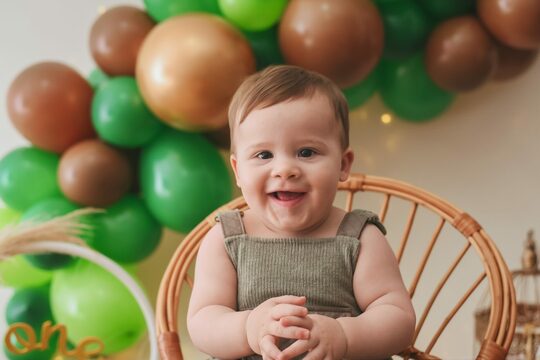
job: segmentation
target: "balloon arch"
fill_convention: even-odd
[[[533,63],[540,46],[540,0],[273,0],[144,0],[145,10],[129,6],[113,7],[98,17],[90,30],[90,49],[97,68],[86,79],[70,66],[56,62],[41,62],[27,68],[14,79],[8,91],[7,105],[11,122],[32,145],[13,150],[0,160],[0,197],[7,207],[0,210],[0,228],[23,220],[43,221],[85,206],[105,208],[106,212],[84,217],[94,230],[84,235],[88,246],[128,267],[151,255],[159,243],[163,226],[184,234],[215,208],[231,199],[232,186],[228,170],[217,147],[228,148],[227,104],[244,77],[271,64],[289,63],[318,71],[335,81],[344,90],[351,109],[358,108],[377,91],[388,108],[403,120],[421,122],[434,119],[449,107],[456,95],[479,87],[489,81],[509,80],[523,73]],[[50,320],[71,324],[79,337],[90,336],[85,330],[94,328],[81,321],[77,310],[96,283],[88,279],[106,276],[64,254],[20,256],[0,264],[0,276],[5,284],[17,289],[7,311],[8,322],[24,320],[34,325]],[[98,311],[122,300],[133,311],[116,312],[109,325],[114,332],[130,334],[130,338],[118,338],[107,343],[106,352],[113,353],[131,346],[144,329],[142,315],[111,279],[109,295],[87,312]],[[26,319],[27,313],[14,311],[22,306],[42,308],[38,318]],[[32,353],[32,359],[49,359],[52,352]]]

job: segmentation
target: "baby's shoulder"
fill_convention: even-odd
[[[221,222],[216,222],[215,226],[212,226],[206,234],[201,241],[201,246],[199,251],[205,252],[206,251],[210,251],[216,248],[223,248],[224,237]]]

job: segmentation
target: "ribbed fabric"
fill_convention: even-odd
[[[356,210],[346,214],[335,237],[325,238],[266,238],[250,236],[245,233],[239,211],[231,211],[219,214],[218,218],[222,225],[225,238],[225,247],[236,269],[238,282],[237,307],[239,311],[252,309],[269,298],[285,295],[307,296],[306,306],[311,313],[316,313],[336,318],[346,316],[358,316],[361,312],[353,294],[353,276],[360,248],[359,237],[366,223],[376,224],[385,234],[385,230],[375,214],[364,210]],[[251,356],[245,359],[261,359],[261,356]]]

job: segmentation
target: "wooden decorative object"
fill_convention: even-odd
[[[516,331],[507,356],[507,360],[531,360],[540,359],[540,353],[538,352],[540,345],[540,271],[538,267],[538,260],[535,240],[534,242],[533,232],[529,231],[525,243],[522,258],[522,268],[511,272],[516,292],[517,314],[516,327]],[[475,319],[476,341],[481,341],[481,335],[487,326],[489,319],[489,299],[484,299],[475,313]]]

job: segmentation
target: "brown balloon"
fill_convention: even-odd
[[[140,47],[145,37],[155,25],[154,21],[143,11],[137,8],[129,6],[118,6],[110,9],[104,13],[96,20],[91,29],[89,42],[92,55],[95,61],[102,70],[109,75],[114,76],[119,76],[123,75],[134,76],[137,57]]]
[[[538,55],[538,50],[529,50],[517,49],[498,44],[497,47],[497,53],[498,57],[496,69],[493,75],[493,80],[503,81],[512,79],[524,73],[534,62]]]
[[[483,84],[489,77],[495,69],[497,57],[495,43],[490,35],[476,18],[472,16],[461,16],[442,22],[431,34],[426,47],[425,59],[427,72],[435,83],[443,89],[454,92],[469,91]]]
[[[540,0],[477,0],[477,13],[490,32],[500,41],[508,46],[523,49],[536,49],[540,48]]]
[[[351,86],[364,79],[376,65],[382,53],[384,37],[383,32],[383,23],[377,8],[368,0],[292,0],[287,7],[281,21],[279,29],[279,39],[281,51],[287,63],[303,67],[324,74],[343,88]]]
[[[96,136],[91,121],[91,106],[93,90],[86,80],[78,73],[68,66],[55,62],[42,62],[29,67],[17,76],[10,86],[7,97],[7,108],[11,121],[21,134],[37,147],[54,152],[61,153],[70,146],[82,140]]]
[[[218,129],[226,125],[228,105],[234,93],[244,78],[255,71],[255,59],[249,44],[240,32],[219,17],[207,14],[190,14],[171,18],[155,27],[149,34],[143,43],[136,66],[136,77],[142,96],[149,107],[163,122],[180,129],[194,131]]]
[[[62,191],[67,198],[79,204],[87,206],[106,207],[121,199],[129,191],[132,181],[132,173],[128,159],[121,152],[98,140],[93,139],[81,142],[68,149],[61,157],[58,172],[59,183]]]

